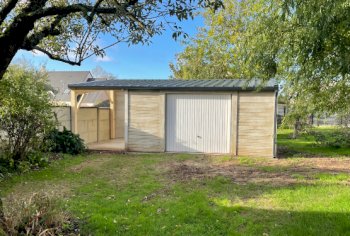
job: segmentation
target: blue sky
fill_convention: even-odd
[[[173,32],[169,29],[161,35],[154,37],[150,45],[133,45],[129,46],[125,43],[117,45],[107,50],[107,56],[102,59],[100,58],[92,57],[83,62],[81,66],[71,66],[61,62],[50,60],[46,55],[36,55],[31,52],[23,51],[18,52],[18,53],[14,59],[14,62],[19,59],[24,58],[37,66],[44,64],[48,70],[53,70],[57,71],[62,70],[72,70],[76,71],[83,70],[88,70],[90,71],[98,65],[108,72],[113,74],[120,79],[167,79],[171,74],[168,62],[175,61],[175,54],[181,52],[184,47],[181,43],[181,40],[175,41],[171,36]],[[197,32],[197,28],[204,25],[203,17],[199,16],[192,20],[183,21],[179,23],[185,32],[190,36],[194,36]],[[108,41],[108,38],[102,38],[102,40]]]

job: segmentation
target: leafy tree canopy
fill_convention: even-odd
[[[200,30],[196,38],[186,42],[187,46],[184,51],[177,56],[176,64],[170,64],[174,78],[192,79],[229,78],[243,78],[247,79],[256,78],[268,79],[273,77],[281,81],[284,88],[283,92],[297,112],[297,116],[313,111],[326,112],[335,112],[349,109],[350,97],[350,5],[348,0],[311,0],[307,1],[293,0],[236,0],[223,2],[226,7],[216,12],[209,11],[205,12],[206,26]]]
[[[195,11],[202,6],[216,9],[221,6],[221,0],[182,0],[178,1],[168,0],[139,0],[39,0],[2,0],[0,4],[0,77],[1,79],[7,67],[19,49],[29,50],[36,50],[46,54],[52,59],[68,63],[72,65],[80,65],[83,60],[95,54],[103,57],[105,48],[121,42],[126,42],[130,44],[141,43],[148,43],[153,35],[162,33],[166,25],[171,25],[174,30],[173,38],[181,36],[182,30],[172,21],[175,19],[182,20],[193,17]],[[114,39],[114,43],[107,45],[101,45],[99,38],[104,35],[111,35]]]

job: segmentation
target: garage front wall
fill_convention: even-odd
[[[166,151],[173,152],[188,152],[211,153],[230,153],[230,137],[231,133],[230,129],[231,125],[231,94],[206,93],[202,93],[180,94],[167,94],[166,103]]]
[[[276,154],[274,153],[275,143],[275,106],[276,92],[235,92],[229,93],[231,96],[231,109],[230,119],[232,123],[229,128],[230,142],[229,153],[234,155],[255,156],[265,156],[272,157]],[[128,100],[129,111],[128,118],[128,134],[127,149],[131,151],[154,152],[162,152],[166,151],[167,136],[166,119],[168,119],[166,113],[166,98],[167,94],[208,94],[208,92],[185,92],[151,91],[129,91]],[[229,94],[221,92],[209,92],[211,94]]]
[[[131,151],[154,152],[164,152],[165,148],[164,137],[164,120],[165,116],[164,112],[165,108],[164,101],[165,103],[165,94],[160,92],[145,92],[129,91],[128,100],[129,108],[128,136],[127,149]]]
[[[238,105],[239,109],[238,116],[238,156],[257,156],[274,157],[275,125],[275,93],[269,92],[260,92],[258,93],[240,93],[238,99]]]

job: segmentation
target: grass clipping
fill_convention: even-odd
[[[4,204],[4,217],[0,223],[0,235],[38,235],[42,236],[51,235],[78,235],[79,233],[69,215],[61,208],[57,199],[54,194],[42,193],[34,193],[28,198],[24,200],[12,195],[9,196],[6,200],[6,204]]]

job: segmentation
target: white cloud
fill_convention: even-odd
[[[114,59],[108,56],[101,57],[99,56],[95,58],[95,61],[98,62],[109,62],[113,60]]]

